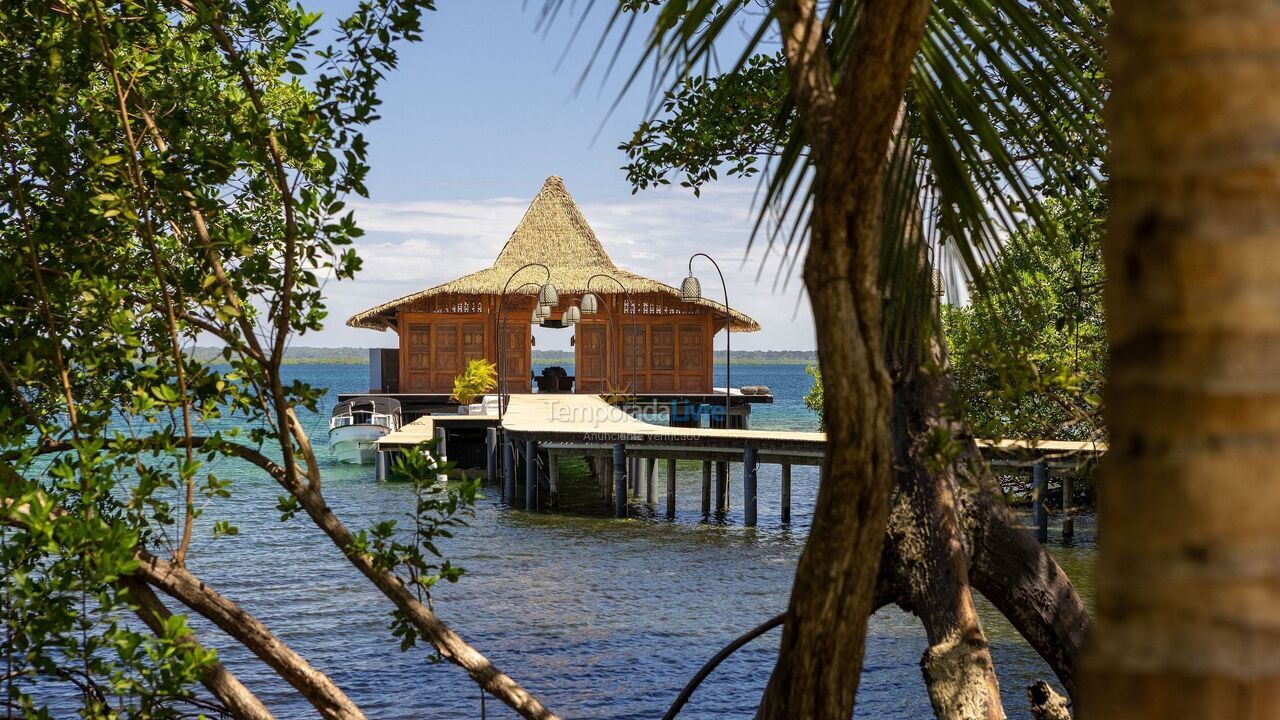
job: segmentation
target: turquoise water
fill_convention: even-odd
[[[759,473],[760,527],[742,528],[739,467],[733,467],[732,509],[725,523],[703,523],[699,511],[700,467],[680,466],[677,518],[618,521],[600,517],[524,513],[506,509],[490,487],[471,525],[442,546],[449,557],[468,571],[460,582],[435,591],[434,607],[458,632],[562,716],[576,718],[653,718],[661,715],[689,677],[726,642],[785,608],[795,564],[807,534],[817,477],[815,468],[794,468],[793,524],[778,523],[778,467],[764,465]],[[281,523],[275,507],[280,488],[252,470],[222,461],[221,473],[237,479],[233,498],[215,503],[203,520],[229,519],[241,529],[238,537],[198,541],[188,563],[197,574],[264,620],[284,640],[333,677],[372,718],[480,718],[480,691],[453,665],[431,663],[424,648],[402,653],[388,630],[390,606],[304,517]],[[917,719],[930,713],[918,665],[926,644],[915,618],[890,608],[873,617],[857,717]],[[372,467],[339,466],[323,450],[326,415],[305,417],[320,451],[329,506],[353,531],[405,513],[412,501],[410,487],[374,483]],[[696,693],[681,718],[751,717],[776,655],[777,631],[730,657]],[[778,403],[754,407],[752,427],[815,429],[817,421],[800,400],[812,382],[800,365],[734,367],[734,384],[769,385]],[[1046,666],[984,605],[983,611],[1010,716],[1027,716],[1024,688],[1031,680],[1052,677]],[[312,717],[314,712],[264,666],[204,623],[195,622],[202,638],[220,649],[223,660],[284,719]],[[367,369],[348,366],[293,366],[290,375],[331,389],[324,411],[339,393],[366,389]],[[1080,519],[1074,548],[1054,547],[1054,552],[1086,588],[1091,574],[1092,522]],[[489,700],[488,717],[514,716],[504,706]]]

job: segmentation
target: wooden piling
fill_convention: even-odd
[[[558,454],[553,451],[547,450],[547,458],[549,477],[549,497],[550,508],[554,510],[559,508],[559,482],[560,468],[559,464],[560,458]]]
[[[374,460],[375,462],[375,477],[377,482],[383,482],[386,480],[387,458],[387,451],[375,450]]]
[[[601,458],[591,457],[593,469],[597,469],[599,476],[604,478],[605,509],[614,507],[614,470],[611,458],[605,457]]]
[[[435,454],[439,465],[447,462],[447,432],[445,428],[441,427],[435,428],[434,436],[436,441]]]
[[[703,460],[702,465],[701,507],[702,517],[709,517],[710,512],[711,488],[711,461]]]
[[[781,523],[791,523],[791,466],[788,462],[781,465]]]
[[[641,459],[642,465],[643,478],[645,487],[645,503],[651,507],[656,505],[657,498],[656,479],[656,459],[650,458]]]
[[[1063,511],[1062,532],[1063,539],[1071,539],[1074,534],[1074,476],[1071,472],[1067,472],[1062,478]]]
[[[493,482],[497,480],[497,474],[496,470],[497,462],[497,427],[486,428],[486,481]]]
[[[624,444],[614,444],[613,449],[614,500],[614,514],[616,518],[622,518],[626,516],[628,494],[626,473],[627,465],[627,457]]]
[[[537,443],[532,440],[526,440],[525,445],[525,510],[530,511],[537,511],[537,489],[538,485],[537,470]]]
[[[1033,523],[1035,527],[1035,534],[1038,541],[1042,543],[1047,542],[1048,534],[1048,519],[1045,504],[1048,486],[1048,475],[1046,463],[1036,462],[1033,466],[1032,474],[1033,478]]]
[[[729,485],[729,470],[727,461],[716,461],[716,482],[715,486],[716,506],[717,513],[726,513],[729,508],[729,499],[728,495]]]
[[[526,438],[525,445],[525,510],[533,511],[538,509],[538,443]]]
[[[744,524],[749,527],[757,525],[757,459],[758,455],[757,449],[753,447],[744,448],[743,462],[744,508]]]
[[[667,458],[667,465],[666,515],[670,519],[674,519],[676,510],[676,460],[673,458]]]
[[[504,433],[502,437],[503,465],[503,499],[509,505],[514,505],[515,490],[516,486],[515,479],[515,451],[511,439]]]

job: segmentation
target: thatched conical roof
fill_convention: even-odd
[[[679,299],[679,291],[674,287],[618,268],[606,252],[559,176],[551,176],[546,181],[504,246],[492,266],[439,285],[383,304],[352,316],[347,322],[348,326],[382,330],[398,309],[435,296],[498,295],[516,269],[529,263],[541,263],[550,269],[552,282],[561,293],[580,294],[588,291],[587,282],[598,272],[616,277],[632,294],[660,294]],[[760,330],[757,322],[742,313],[731,311],[732,321],[730,329],[735,332],[750,332]],[[542,282],[545,273],[539,268],[528,268],[509,284],[514,288],[525,282]],[[590,291],[600,295],[622,294],[617,285],[608,280],[598,279],[591,283]],[[698,303],[723,313],[723,304],[704,298]],[[528,288],[521,292],[531,293],[534,289]]]

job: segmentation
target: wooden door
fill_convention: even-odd
[[[404,374],[401,392],[414,393],[430,392],[433,383],[431,349],[432,325],[426,322],[410,322],[406,326],[403,342]]]
[[[618,381],[620,385],[633,393],[648,392],[647,365],[648,328],[645,324],[624,322],[620,331],[622,339],[621,346],[622,350],[621,365]]]
[[[524,323],[515,323],[504,328],[505,337],[502,378],[510,393],[526,393],[531,391],[531,337],[529,326]]]
[[[650,359],[648,392],[672,392],[676,390],[676,339],[675,326],[671,324],[652,324],[649,331]]]
[[[682,323],[679,329],[679,375],[678,390],[682,392],[710,392],[712,387],[712,379],[710,374],[711,360],[709,353],[710,330],[707,323]]]
[[[438,392],[451,392],[454,378],[461,372],[462,367],[460,351],[461,347],[461,333],[458,323],[435,322],[434,365],[433,371],[434,377],[433,387]]]
[[[608,323],[578,323],[575,342],[575,392],[588,393],[597,393],[606,392],[611,389],[608,374]]]

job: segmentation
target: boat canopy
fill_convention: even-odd
[[[393,414],[400,411],[401,405],[399,401],[392,398],[376,396],[361,396],[335,405],[331,415],[335,416],[344,415],[356,412],[368,412],[376,414]]]

